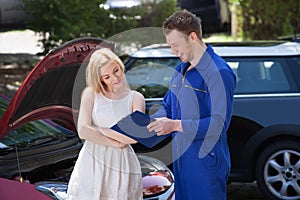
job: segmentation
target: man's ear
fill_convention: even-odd
[[[196,33],[195,32],[191,32],[189,35],[190,39],[192,39],[194,41],[198,39],[198,37]]]

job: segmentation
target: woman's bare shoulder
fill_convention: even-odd
[[[95,95],[95,90],[94,92],[93,88],[89,87],[87,87],[82,91],[81,100],[82,101],[86,103],[88,102],[92,103],[94,101]]]
[[[88,87],[84,88],[84,89],[82,93],[82,95],[87,96],[87,95],[92,97],[95,93],[96,92],[92,89],[94,88]]]
[[[144,96],[139,92],[134,90],[133,92],[133,96],[135,99],[144,100]]]

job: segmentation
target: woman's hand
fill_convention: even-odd
[[[116,140],[112,139],[108,137],[107,138],[111,144],[113,146],[119,148],[123,148],[127,146],[127,144],[122,143]]]

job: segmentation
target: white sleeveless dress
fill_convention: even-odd
[[[142,178],[140,164],[135,153],[130,145],[129,145],[124,148],[110,147],[99,145],[89,141],[85,141],[75,165],[69,182],[67,197],[68,200],[142,200]],[[127,96],[119,100],[112,100],[105,97],[100,93],[96,93],[92,115],[93,124],[98,127],[110,127],[123,117],[132,112],[132,101],[134,91],[131,91]]]

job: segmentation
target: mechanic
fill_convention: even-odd
[[[176,12],[167,19],[163,24],[163,31],[167,42],[170,46],[173,54],[175,54],[183,61],[177,67],[175,72],[172,77],[168,91],[163,100],[163,105],[160,110],[153,115],[156,119],[148,125],[149,131],[155,131],[159,136],[169,134],[173,137],[172,142],[173,168],[175,179],[175,196],[176,200],[219,200],[226,199],[226,187],[228,178],[230,171],[230,155],[227,140],[227,136],[226,132],[229,126],[232,113],[233,101],[233,96],[236,83],[236,79],[234,73],[225,61],[213,51],[210,45],[204,43],[202,36],[201,19],[186,10]]]

